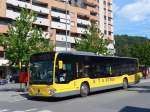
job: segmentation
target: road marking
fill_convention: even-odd
[[[15,111],[11,111],[14,112],[24,112],[26,111],[17,110]]]
[[[25,110],[25,112],[28,112],[38,110],[36,108],[32,108],[32,109]]]
[[[34,111],[41,112],[54,112],[50,110],[45,110],[37,111],[37,108],[30,108],[32,109],[24,110],[20,110],[10,111],[13,112],[30,112]],[[8,109],[2,109],[4,110],[0,110],[0,112],[8,112],[10,110]]]
[[[42,111],[37,111],[40,112],[54,112],[50,110],[40,110]]]
[[[25,100],[27,100],[27,98],[23,98],[18,100],[8,101],[11,103],[17,102]]]
[[[19,100],[15,100],[15,102],[26,100],[27,100],[27,98],[23,98]]]
[[[0,112],[7,112],[9,110],[7,109],[2,109],[4,110],[0,110]]]

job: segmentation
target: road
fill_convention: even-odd
[[[33,100],[29,100],[26,98],[26,94],[21,94],[22,97],[15,98],[19,100],[11,100],[7,98],[8,100],[1,100],[5,98],[0,98],[0,111],[1,112],[150,112],[150,81],[146,81],[144,82],[133,86],[127,90],[126,91],[119,88],[119,89],[103,91],[91,94],[88,97],[82,98],[78,96],[64,98],[56,99],[43,99]],[[3,95],[6,96],[4,91]]]

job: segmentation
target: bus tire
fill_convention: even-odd
[[[35,97],[33,96],[29,96],[28,94],[27,99],[30,100],[35,100]]]
[[[82,83],[80,89],[80,93],[81,97],[85,97],[88,96],[90,89],[89,90],[89,85],[86,83]]]
[[[129,85],[128,86],[128,81],[125,77],[123,80],[123,89],[126,90],[127,90]]]

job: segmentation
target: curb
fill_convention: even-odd
[[[150,82],[150,77],[146,78],[148,79],[141,79],[140,83]]]

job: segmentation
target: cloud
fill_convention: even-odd
[[[145,20],[149,20],[150,16],[150,0],[135,0],[134,2],[126,5],[122,7],[120,11],[119,10],[119,15],[120,15],[130,20],[130,21],[137,22],[143,21]]]

